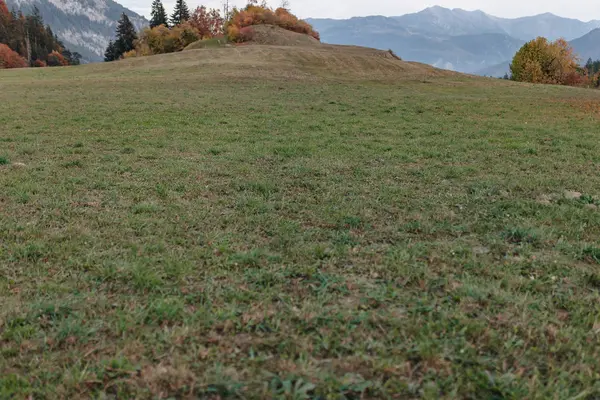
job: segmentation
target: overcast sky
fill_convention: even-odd
[[[429,6],[438,5],[449,8],[462,8],[468,10],[480,9],[490,14],[502,17],[516,17],[532,15],[549,12],[565,17],[575,18],[587,21],[591,19],[600,19],[600,1],[594,0],[525,0],[438,0],[434,2],[425,2],[413,0],[289,0],[292,11],[302,18],[312,17],[323,18],[348,18],[353,16],[380,15],[392,16],[419,11]],[[151,0],[120,0],[121,4],[149,18]],[[222,8],[223,1],[219,0],[186,0],[190,9],[195,9],[198,5],[203,4],[210,8]],[[163,0],[168,12],[171,12],[175,0]],[[230,0],[230,4],[241,6],[246,4],[246,0]],[[278,6],[282,0],[269,0],[269,5]]]

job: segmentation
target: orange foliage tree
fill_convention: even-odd
[[[56,51],[52,51],[49,55],[48,53],[47,61],[47,65],[51,67],[62,66],[67,66],[70,64],[69,63],[63,55]]]
[[[236,42],[244,41],[242,29],[254,25],[259,25],[264,24],[271,25],[275,25],[287,30],[309,35],[320,41],[319,33],[309,24],[299,19],[288,10],[282,7],[274,10],[265,4],[258,5],[255,0],[251,0],[247,6],[240,10],[234,9],[230,19],[227,23],[227,33],[230,40]]]
[[[510,66],[512,74],[513,80],[525,82],[555,84],[578,84],[582,75],[578,65],[578,61],[571,46],[563,39],[559,39],[554,42],[550,42],[545,38],[539,37],[527,43],[516,53]]]
[[[6,45],[0,43],[0,69],[17,68],[22,68],[27,67],[27,62],[17,53],[11,49]]]
[[[213,9],[208,9],[204,6],[198,6],[188,21],[191,26],[195,28],[202,39],[209,39],[219,35],[223,34],[224,20],[221,16],[219,10]]]

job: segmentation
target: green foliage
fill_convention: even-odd
[[[151,13],[150,28],[153,28],[162,25],[168,26],[168,18],[163,4],[161,0],[154,0],[152,4]]]
[[[174,26],[178,25],[190,19],[190,14],[189,9],[185,1],[186,0],[176,0],[173,12],[171,16],[171,24]]]
[[[114,42],[110,40],[104,54],[104,60],[105,62],[109,62],[114,61],[118,59],[117,55],[117,51]]]
[[[128,16],[124,13],[122,13],[117,25],[116,34],[116,40],[114,43],[115,55],[115,59],[119,59],[126,53],[131,51],[135,49],[135,43],[137,39],[137,35],[134,27]]]

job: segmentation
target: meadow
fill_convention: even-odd
[[[247,46],[238,48],[197,50],[104,64],[60,68],[0,71],[0,399],[133,398],[357,399],[361,398],[490,399],[594,399],[600,393],[600,91],[516,83],[444,73],[425,66],[334,51]]]

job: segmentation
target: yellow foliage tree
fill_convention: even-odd
[[[136,44],[136,52],[138,56],[144,56],[156,54],[170,53],[183,50],[186,46],[200,39],[200,36],[197,30],[187,22],[185,22],[170,29],[163,25],[160,25],[153,28],[145,28]]]
[[[539,37],[527,43],[516,53],[510,66],[513,80],[524,82],[554,84],[569,84],[573,81],[575,76],[579,74],[578,61],[571,46],[563,39],[559,39],[554,42],[550,42],[545,38]]]

